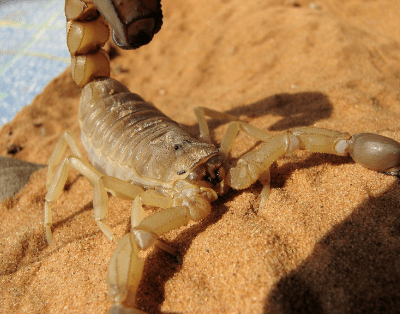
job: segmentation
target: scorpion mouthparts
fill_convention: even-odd
[[[219,183],[223,181],[225,173],[223,166],[218,165],[214,164],[210,165],[208,164],[206,167],[206,174],[204,178],[204,180],[211,183],[215,186],[219,184]]]

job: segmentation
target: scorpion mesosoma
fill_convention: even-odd
[[[94,198],[93,202],[95,221],[106,236],[117,244],[108,268],[109,295],[113,304],[109,313],[118,313],[125,310],[131,313],[141,313],[136,309],[126,309],[123,304],[127,298],[133,298],[142,276],[143,262],[139,256],[139,251],[156,245],[174,254],[174,250],[159,240],[160,235],[186,224],[191,220],[199,221],[211,212],[211,203],[230,189],[245,189],[259,179],[264,185],[261,194],[261,208],[269,195],[269,166],[279,158],[298,149],[338,155],[349,155],[358,163],[368,168],[398,176],[400,169],[400,143],[384,136],[368,133],[352,135],[330,130],[309,127],[297,128],[273,136],[230,115],[204,108],[195,108],[200,128],[200,140],[193,138],[181,126],[164,115],[151,104],[131,92],[122,84],[110,78],[110,64],[108,56],[102,48],[109,36],[109,24],[113,31],[114,43],[125,49],[133,49],[149,42],[162,26],[161,0],[66,0],[65,11],[67,19],[67,44],[72,57],[71,67],[74,80],[82,89],[79,117],[82,143],[88,153],[93,167],[84,159],[71,133],[65,133],[53,152],[49,162],[44,224],[48,243],[52,240],[51,227],[52,223],[51,206],[61,194],[67,178],[68,169],[72,167],[85,176],[94,188]],[[118,239],[112,230],[105,222],[108,210],[108,192],[115,196],[133,200],[131,219],[131,232]],[[230,164],[228,158],[234,139],[240,130],[264,142],[258,150],[249,152]],[[205,116],[232,120],[218,150],[211,142]],[[141,204],[157,206],[164,209],[146,218]],[[67,146],[71,148],[72,154],[61,161]],[[54,176],[54,168],[61,162]]]

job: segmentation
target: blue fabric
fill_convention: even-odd
[[[66,40],[64,6],[64,0],[30,0],[19,1],[1,0],[0,5],[0,127],[11,120],[22,107],[31,103],[35,96],[55,77],[64,71],[70,64],[70,57],[66,45]]]

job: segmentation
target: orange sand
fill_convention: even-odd
[[[206,106],[240,116],[243,120],[275,133],[291,127],[311,125],[351,132],[374,132],[400,140],[400,26],[398,1],[329,0],[317,2],[318,8],[310,1],[266,0],[164,1],[164,26],[150,44],[135,51],[122,51],[112,60],[112,75],[144,98],[153,102],[170,117],[186,125],[192,134],[198,134],[193,107]],[[181,253],[184,262],[180,265],[168,254],[158,249],[149,251],[137,299],[137,308],[154,313],[397,313],[400,307],[400,201],[398,179],[364,169],[347,158],[299,152],[272,165],[272,193],[262,212],[258,212],[261,184],[256,184],[243,191],[232,191],[213,204],[213,213],[204,221],[190,224],[165,236],[164,240]],[[33,174],[30,182],[20,193],[0,204],[0,313],[105,313],[109,307],[106,282],[107,264],[115,246],[106,239],[94,222],[92,204],[93,191],[85,178],[71,171],[66,189],[54,207],[54,242],[47,247],[42,223],[44,207],[46,168]],[[63,131],[72,130],[78,135],[77,113],[80,91],[72,82],[69,69],[50,83],[40,95],[0,131],[0,154],[7,157],[7,146],[14,144],[23,147],[13,157],[37,163],[46,163]],[[129,230],[129,202],[111,198],[108,222],[120,237]],[[235,144],[233,158],[254,148],[260,143],[241,133]],[[211,120],[213,141],[220,142],[227,125]]]

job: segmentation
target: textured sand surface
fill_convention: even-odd
[[[164,26],[150,44],[135,51],[120,51],[112,61],[112,75],[172,118],[185,125],[192,134],[199,135],[193,107],[206,106],[239,116],[243,120],[275,134],[292,127],[313,125],[351,133],[374,132],[400,140],[400,5],[398,1],[329,0],[313,3],[306,1],[173,0],[163,2]],[[280,160],[271,167],[272,193],[262,211],[257,211],[262,186],[258,183],[242,191],[232,191],[213,204],[213,212],[207,219],[181,228],[165,236],[164,241],[181,252],[184,261],[180,266],[173,257],[158,249],[150,250],[147,255],[144,274],[136,301],[138,308],[153,313],[398,313],[400,306],[400,208],[399,185],[396,178],[373,172],[353,163],[350,158],[300,152]],[[101,233],[93,219],[93,190],[85,178],[71,170],[65,191],[53,207],[54,243],[46,245],[43,227],[46,169],[35,172],[26,186],[19,194],[0,203],[0,313],[105,313],[109,307],[106,276],[108,262],[115,246]],[[0,130],[0,155],[38,163],[46,163],[61,134],[67,130],[80,134],[77,118],[80,91],[73,82],[69,70],[52,81],[36,99]],[[130,202],[111,198],[108,223],[120,237],[129,230]],[[232,156],[237,157],[261,144],[242,133],[236,140]],[[227,125],[214,120],[210,122],[214,142],[220,143]],[[149,215],[157,209],[148,208]],[[23,148],[11,151],[10,147]]]

